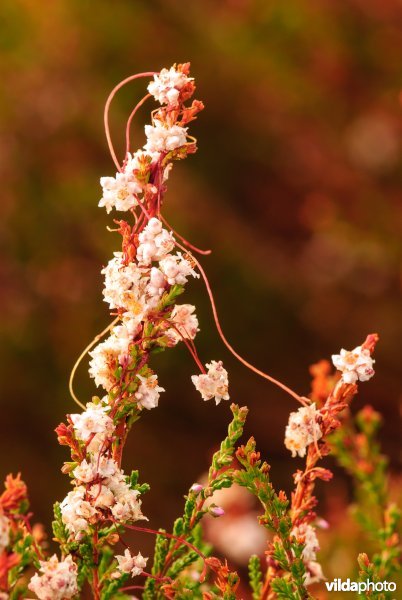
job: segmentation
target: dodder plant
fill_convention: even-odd
[[[250,593],[254,599],[288,598],[296,600],[310,597],[309,585],[324,578],[317,556],[319,548],[315,525],[316,520],[314,491],[316,479],[328,480],[332,473],[318,464],[330,450],[329,438],[341,425],[340,418],[357,392],[357,382],[369,379],[374,374],[372,354],[378,337],[370,334],[364,343],[350,352],[343,351],[332,360],[343,376],[325,380],[326,392],[306,399],[241,358],[225,338],[219,324],[212,293],[203,269],[195,254],[208,254],[194,247],[170,227],[161,212],[172,163],[196,152],[196,140],[188,134],[188,125],[204,107],[200,101],[190,100],[196,88],[187,63],[157,72],[130,76],[112,91],[105,108],[106,135],[117,170],[116,177],[103,177],[101,207],[128,215],[115,222],[123,243],[104,269],[104,297],[114,319],[109,327],[89,345],[79,359],[90,353],[89,373],[103,393],[83,405],[73,391],[74,366],[69,389],[81,412],[67,415],[67,421],[56,428],[59,443],[70,448],[71,460],[65,463],[62,471],[71,478],[73,488],[55,508],[54,538],[60,546],[60,555],[46,556],[42,534],[30,530],[25,488],[19,479],[7,481],[6,499],[0,498],[0,598],[22,598],[31,592],[43,600],[78,598],[90,591],[96,600],[133,598],[132,593],[147,600],[163,598],[237,599],[240,579],[225,560],[212,555],[213,550],[204,542],[201,521],[207,513],[219,519],[225,511],[211,501],[215,491],[237,484],[246,488],[261,504],[260,524],[271,532],[264,558],[252,556],[249,563]],[[138,472],[124,473],[121,467],[125,443],[131,428],[147,410],[156,408],[163,390],[152,367],[152,355],[184,342],[198,369],[191,379],[204,400],[229,400],[228,375],[221,361],[212,360],[204,366],[193,342],[199,329],[194,306],[179,302],[189,278],[201,276],[206,284],[217,328],[226,346],[243,364],[291,394],[301,407],[290,415],[284,443],[294,456],[305,457],[305,467],[294,474],[295,489],[290,498],[274,489],[270,481],[268,464],[261,459],[253,438],[238,446],[248,409],[231,404],[232,417],[227,436],[213,457],[206,484],[195,483],[188,492],[183,512],[169,532],[148,527],[141,508],[142,496],[150,487],[140,482]],[[149,77],[148,94],[136,105],[127,122],[124,164],[119,164],[109,135],[108,108],[117,90],[136,77]],[[152,112],[152,123],[145,126],[146,142],[143,149],[130,153],[130,124],[137,110],[151,95],[161,105]],[[126,529],[145,532],[155,536],[155,552],[152,560],[129,548],[124,539]],[[397,552],[394,510],[381,537],[380,559],[375,557],[373,565],[361,557],[366,569],[391,568],[382,548],[393,538],[393,569]],[[38,570],[27,583],[21,573],[32,563]],[[339,460],[351,470],[344,453],[338,452]]]

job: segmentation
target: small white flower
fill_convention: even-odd
[[[43,575],[36,574],[32,577],[28,586],[31,591],[35,593],[40,600],[64,600],[69,599],[78,594],[77,577],[77,567],[70,554],[64,560],[59,561],[56,555],[54,555],[46,561],[40,561],[40,570]]]
[[[191,276],[199,278],[199,274],[195,272],[189,260],[182,256],[183,255],[179,252],[174,255],[168,255],[160,261],[160,269],[165,276],[169,284],[172,285],[178,284],[183,285],[187,282],[187,278]]]
[[[112,491],[117,501],[118,501],[121,496],[125,495],[130,488],[127,483],[126,477],[121,469],[115,473],[107,479],[107,485]]]
[[[320,549],[319,543],[315,529],[311,524],[302,523],[301,525],[293,528],[292,535],[300,542],[306,544],[302,552],[302,559],[305,564],[307,572],[305,578],[305,585],[309,585],[324,579],[321,565],[316,561],[317,553]]]
[[[103,194],[99,204],[100,207],[105,207],[108,214],[114,208],[119,211],[127,211],[138,206],[138,194],[142,194],[144,185],[146,181],[138,180],[137,175],[138,171],[146,175],[147,171],[159,160],[159,153],[151,152],[147,152],[140,150],[132,155],[128,154],[125,166],[122,172],[117,173],[115,177],[102,177],[100,181],[102,188]]]
[[[158,261],[160,260],[173,249],[175,242],[172,234],[163,228],[161,221],[154,217],[152,217],[142,231],[140,233],[138,237],[139,241],[139,245],[137,249],[137,260],[142,265],[150,265],[152,261]]]
[[[369,380],[374,374],[373,363],[376,362],[372,358],[368,350],[359,346],[350,352],[342,348],[339,355],[332,355],[332,360],[335,367],[342,372],[342,380],[346,383],[352,384],[358,380],[363,381]]]
[[[315,561],[311,561],[306,564],[307,572],[305,576],[304,582],[306,586],[314,584],[324,580],[325,578],[322,568],[319,562]]]
[[[184,128],[178,125],[174,125],[170,127],[166,126],[156,119],[155,125],[145,125],[145,132],[147,139],[144,149],[148,152],[169,152],[187,144],[187,128]]]
[[[99,459],[96,455],[93,458],[94,462],[96,459],[96,470],[100,477],[105,478],[109,478],[114,476],[118,473],[122,473],[118,465],[114,459],[108,458],[104,456]]]
[[[83,483],[89,483],[96,478],[96,469],[95,464],[89,463],[84,459],[81,464],[76,467],[73,472],[74,477],[78,480]]]
[[[121,352],[121,344],[117,337],[111,336],[96,346],[89,354],[91,357],[89,364],[89,374],[95,381],[95,385],[103,387],[107,392],[116,384],[115,375],[115,371],[118,365]]]
[[[73,474],[76,479],[84,483],[90,483],[95,479],[99,477],[102,478],[108,478],[113,476],[120,471],[120,470],[117,464],[113,459],[103,456],[93,455],[90,462],[84,460],[74,469]]]
[[[137,377],[140,381],[140,384],[137,391],[136,390],[135,396],[138,401],[138,406],[145,408],[149,410],[158,406],[159,396],[160,398],[160,392],[166,391],[162,387],[158,386],[157,375],[152,375],[148,377],[144,377],[138,374]]]
[[[4,514],[0,514],[0,555],[3,551],[8,545],[10,541],[10,520]]]
[[[161,104],[176,105],[181,89],[189,82],[194,80],[182,72],[177,70],[174,66],[169,69],[163,68],[160,73],[154,75],[154,81],[150,82],[147,88],[150,94],[154,96],[155,100]]]
[[[169,329],[167,333],[172,342],[177,343],[183,338],[188,339],[194,339],[199,330],[198,325],[199,325],[197,317],[194,313],[196,307],[187,303],[182,305],[174,305],[170,319],[174,326],[174,328]]]
[[[289,421],[285,433],[285,447],[292,452],[294,458],[297,454],[301,457],[305,456],[307,446],[316,440],[318,440],[323,436],[317,420],[319,413],[316,409],[315,403],[310,405],[301,407],[296,412],[292,412],[289,417]]]
[[[77,438],[84,442],[88,441],[93,434],[101,434],[107,437],[107,436],[112,434],[114,430],[113,420],[109,417],[107,413],[110,409],[110,407],[100,404],[96,404],[89,402],[86,406],[86,410],[80,414],[71,414],[70,417],[72,421]]]
[[[80,539],[82,532],[86,532],[89,527],[89,520],[96,515],[96,509],[85,499],[85,489],[83,486],[79,486],[67,494],[67,495],[60,505],[62,520],[69,532],[73,535],[75,539]]]
[[[128,154],[126,162],[124,169],[125,174],[130,177],[136,177],[136,173],[143,170],[145,165],[151,166],[156,164],[160,157],[160,152],[147,152],[141,149],[132,154]]]
[[[196,388],[201,394],[203,400],[207,400],[215,398],[216,404],[219,404],[221,400],[229,400],[228,387],[228,373],[223,367],[222,361],[212,361],[206,364],[208,371],[207,373],[196,376],[192,376],[192,381]]]
[[[311,524],[306,524],[305,523],[293,528],[292,535],[299,541],[303,542],[305,546],[302,553],[302,558],[306,563],[312,561],[316,560],[316,554],[320,548],[318,540],[315,529]]]
[[[136,556],[131,555],[130,550],[126,549],[123,555],[115,555],[118,562],[118,570],[122,573],[131,573],[132,577],[134,577],[141,574],[146,566],[148,558],[144,558],[139,552]]]
[[[89,374],[95,381],[95,385],[103,387],[107,392],[116,384],[115,372],[118,366],[122,364],[129,354],[129,347],[131,342],[132,336],[127,326],[131,323],[129,319],[126,322],[112,329],[110,336],[96,346],[89,354],[91,358],[89,365]]]
[[[118,562],[118,570],[122,573],[130,573],[134,565],[134,561],[129,549],[127,548],[126,547],[124,554],[125,555],[116,555],[115,559],[116,558]]]
[[[114,517],[118,522],[122,523],[130,521],[131,515],[132,514],[131,509],[129,505],[121,502],[116,502],[114,506],[112,507],[111,511]]]
[[[149,282],[146,289],[147,295],[151,298],[155,298],[158,302],[165,289],[166,285],[166,281],[164,276],[162,272],[156,267],[152,267],[150,273]]]
[[[115,252],[113,257],[101,272],[105,277],[105,283],[103,291],[104,300],[108,303],[111,309],[122,308],[134,315],[141,315],[146,311],[145,292],[148,279],[144,274],[144,270],[139,268],[135,263],[124,264],[122,252]]]
[[[93,500],[94,506],[99,508],[106,509],[111,507],[114,503],[115,499],[113,493],[106,485],[100,484],[93,484],[89,490],[89,494]]]
[[[106,208],[107,213],[110,213],[113,207],[120,211],[126,211],[138,205],[136,195],[142,191],[142,187],[134,177],[127,176],[125,173],[117,173],[115,177],[102,177],[100,181],[103,190],[103,194],[98,206]]]
[[[133,577],[142,573],[142,572],[146,566],[148,558],[143,557],[139,552],[134,558],[134,566],[131,572],[131,573]]]
[[[138,497],[140,493],[136,490],[131,490],[126,484],[126,488],[123,492],[119,485],[118,494],[115,493],[116,501],[111,510],[112,513],[116,520],[120,522],[136,521],[141,520],[148,520],[142,513],[141,508],[141,501]]]

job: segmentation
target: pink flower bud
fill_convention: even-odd
[[[190,491],[191,491],[197,494],[201,492],[203,490],[203,486],[201,484],[197,483],[196,483],[191,486]]]
[[[317,527],[323,530],[325,530],[329,529],[330,525],[329,525],[328,521],[322,518],[318,518],[316,521],[316,523]]]
[[[220,517],[224,515],[225,513],[224,509],[222,507],[216,506],[211,506],[209,510],[210,514],[215,517]]]

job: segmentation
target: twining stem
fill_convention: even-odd
[[[131,113],[128,119],[126,126],[126,158],[130,150],[130,130],[132,121],[137,111],[151,96],[151,94],[147,94],[139,101]]]
[[[105,105],[104,112],[104,123],[105,133],[109,150],[112,158],[118,171],[121,172],[122,169],[116,155],[112,141],[110,132],[109,119],[109,112],[111,103],[115,95],[123,86],[132,81],[139,78],[146,77],[151,77],[157,73],[155,72],[143,72],[145,73],[136,74],[128,77],[115,86],[109,95]]]
[[[120,318],[116,317],[100,334],[96,335],[90,343],[86,347],[80,355],[76,361],[71,372],[69,380],[69,391],[71,396],[75,403],[79,405],[84,411],[86,407],[78,400],[78,399],[74,392],[73,385],[75,375],[78,368],[81,362],[86,355],[91,349],[106,333],[112,329],[114,325],[118,322]]]
[[[307,402],[300,396],[290,388],[278,380],[266,373],[260,370],[246,360],[234,349],[225,336],[221,326],[212,290],[207,276],[200,262],[193,256],[191,258],[197,266],[205,283],[211,306],[216,327],[219,335],[225,345],[231,353],[240,362],[249,369],[272,383],[283,390],[294,398],[303,405],[306,406]],[[176,245],[185,252],[187,252],[186,248],[176,241]]]

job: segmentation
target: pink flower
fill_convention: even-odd
[[[211,506],[209,509],[209,513],[214,517],[220,517],[224,515],[225,513],[224,509],[222,507],[218,506]]]
[[[30,590],[34,592],[40,600],[61,600],[70,599],[78,593],[77,578],[77,567],[70,554],[63,561],[59,561],[55,554],[47,561],[40,561],[40,569],[42,575],[35,574],[32,578],[28,586]]]

